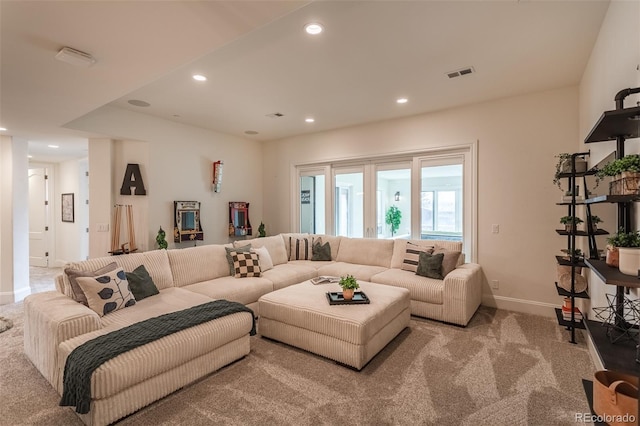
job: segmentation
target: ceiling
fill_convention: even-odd
[[[0,6],[0,125],[9,129],[7,133],[29,142],[30,152],[53,142],[62,147],[94,135],[71,129],[73,121],[107,104],[182,123],[262,141],[438,110],[499,98],[578,84],[608,7],[607,1],[318,1],[314,2],[184,1],[151,2],[89,1],[1,1]],[[90,53],[98,60],[89,68],[76,67],[53,59],[63,45]],[[320,22],[326,31],[311,37],[302,30],[307,22]],[[451,79],[446,73],[472,66],[475,73]],[[127,103],[134,99],[150,103],[145,109]],[[207,76],[207,82],[196,82],[191,77],[196,73]],[[409,98],[406,104],[396,104],[398,97]],[[285,115],[277,119],[266,116],[277,112]],[[248,129],[258,134],[245,135]],[[315,122],[304,122],[310,116]]]

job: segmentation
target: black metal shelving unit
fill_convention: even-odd
[[[640,93],[640,87],[623,89],[614,96],[616,110],[604,112],[586,138],[585,143],[593,143],[616,140],[616,160],[625,157],[625,140],[640,137],[640,105],[624,109],[624,99],[630,95]],[[640,377],[640,363],[636,361],[637,356],[636,345],[639,343],[632,340],[612,340],[605,323],[585,319],[583,323],[597,353],[606,369],[634,375]],[[590,269],[607,285],[614,285],[616,289],[614,309],[615,319],[614,327],[626,327],[625,318],[625,291],[629,288],[640,288],[640,282],[638,278],[620,273],[618,269],[610,267],[604,261],[597,259],[589,259],[585,261]],[[626,233],[633,230],[631,211],[634,203],[640,201],[640,195],[606,195],[587,199],[583,202],[588,206],[597,203],[612,203],[617,205],[617,229],[622,228]],[[585,390],[588,400],[592,402],[592,387],[585,383]],[[640,398],[640,389],[638,394]]]
[[[562,256],[556,256],[557,264],[564,266],[571,266],[571,291],[560,288],[556,281],[556,287],[559,295],[570,298],[571,302],[571,320],[565,320],[561,309],[557,308],[555,310],[559,325],[564,326],[570,333],[570,343],[576,344],[575,329],[585,329],[583,321],[575,319],[575,298],[582,298],[589,299],[587,291],[579,293],[575,291],[575,276],[578,268],[587,267],[586,263],[581,259],[570,255],[576,251],[576,237],[587,237],[589,248],[588,258],[598,258],[599,254],[595,237],[599,235],[607,235],[608,231],[601,229],[593,230],[591,207],[585,201],[576,199],[577,193],[577,179],[581,178],[585,194],[587,193],[587,176],[594,175],[597,171],[591,170],[583,172],[576,172],[576,159],[589,156],[589,151],[571,154],[571,172],[558,174],[558,177],[568,179],[569,188],[572,194],[571,201],[564,201],[556,204],[567,206],[567,216],[576,217],[576,205],[585,205],[586,221],[586,230],[576,230],[556,229],[556,233],[563,236],[567,236],[567,247],[566,251],[569,255],[568,259]]]

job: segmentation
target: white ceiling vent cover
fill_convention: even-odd
[[[473,67],[468,67],[457,70],[448,72],[446,74],[449,79],[471,74],[476,72],[475,71]]]
[[[93,56],[87,53],[68,47],[63,47],[55,56],[56,59],[73,65],[79,66],[83,66],[88,67],[94,64],[96,60]]]

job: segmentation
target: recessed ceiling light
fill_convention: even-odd
[[[7,129],[3,127],[0,127],[0,131],[7,131]]]
[[[51,148],[56,149],[60,147],[57,145],[49,144],[48,147]]]
[[[403,104],[408,102],[408,99],[406,98],[399,98],[395,101],[399,104]]]
[[[310,118],[306,118],[305,121],[305,122],[309,123],[313,123],[315,120],[314,118],[308,117]]]
[[[28,158],[33,158],[33,156],[32,155],[28,155]]]
[[[259,133],[256,131],[252,130],[248,130],[244,132],[245,134],[250,135],[256,135]]]
[[[317,23],[308,23],[310,24],[306,24],[304,28],[307,33],[311,35],[315,35],[319,34],[323,31],[323,27],[321,24]]]
[[[150,105],[151,104],[145,101],[133,99],[128,101],[129,104],[140,107],[149,107]]]
[[[193,74],[193,79],[197,81],[203,82],[207,80],[207,77],[204,76],[199,74],[195,74],[194,76]]]

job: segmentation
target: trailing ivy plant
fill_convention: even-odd
[[[554,156],[554,158],[557,158],[558,160],[555,166],[556,168],[554,176],[553,183],[562,191],[560,174],[562,173],[563,166],[565,162],[571,159],[571,154],[567,153],[561,153]]]

